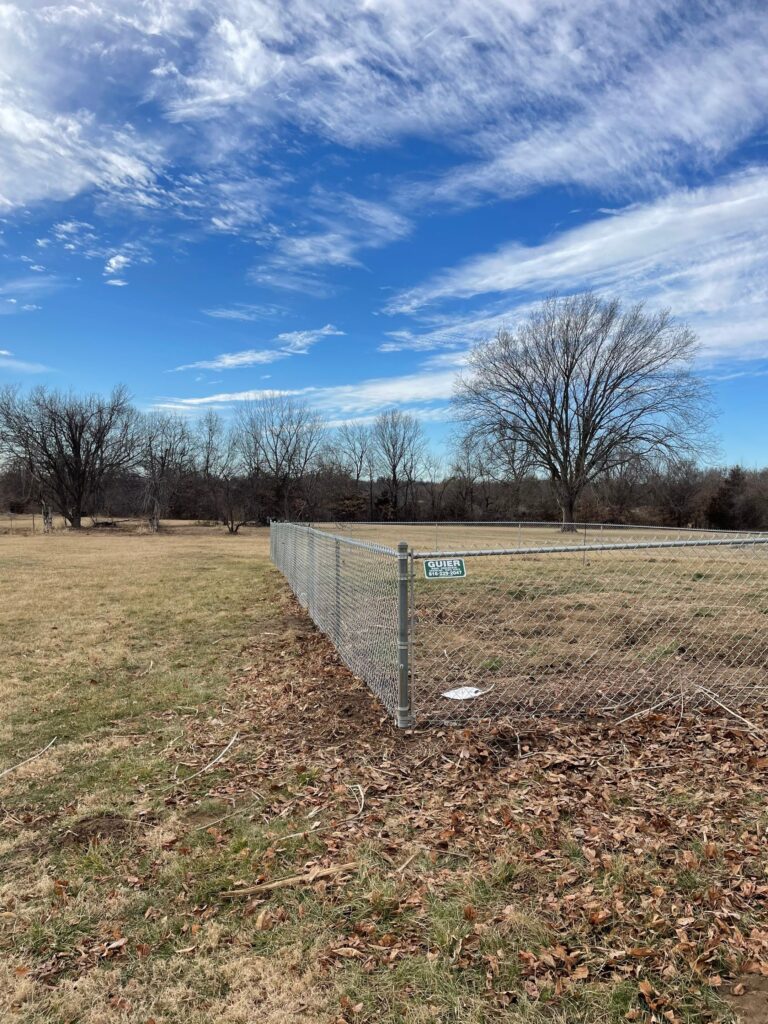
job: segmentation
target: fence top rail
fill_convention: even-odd
[[[500,555],[519,555],[565,553],[577,555],[587,552],[630,550],[668,549],[711,547],[729,547],[734,548],[768,545],[768,536],[739,536],[726,539],[700,540],[657,541],[610,544],[582,544],[532,546],[503,549],[498,548],[494,549],[451,551],[412,551],[413,559],[431,559],[477,557]]]
[[[473,528],[514,527],[549,528],[561,532],[564,524],[559,520],[454,520],[342,521],[314,521],[308,525],[327,534],[329,527],[341,530],[369,527],[392,529],[403,527],[453,528],[462,527]],[[632,531],[658,533],[689,534],[697,535],[702,534],[730,537],[768,537],[768,531],[748,530],[728,530],[706,527],[685,527],[623,523],[584,522],[570,522],[564,525],[571,528],[606,531]]]
[[[347,546],[360,548],[381,554],[397,557],[398,553],[396,549],[388,546],[367,541],[358,540],[315,528],[307,524],[299,523],[271,521],[270,527],[298,529],[304,533],[320,537],[326,540],[331,539]]]

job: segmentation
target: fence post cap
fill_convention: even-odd
[[[408,542],[404,541],[400,541],[397,548],[398,552],[402,554],[408,553],[409,547]]]

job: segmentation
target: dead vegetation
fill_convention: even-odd
[[[108,599],[79,611],[108,620],[118,656],[95,674],[87,650],[67,650],[82,627],[77,617],[53,622],[60,629],[34,642],[18,627],[11,659],[32,658],[44,670],[28,674],[6,659],[3,672],[15,671],[26,728],[6,730],[0,770],[61,737],[46,755],[0,780],[0,960],[0,1016],[30,1024],[317,1022],[485,1024],[492,1022],[731,1021],[738,1007],[756,1024],[763,977],[768,977],[767,718],[754,712],[755,731],[728,717],[652,713],[617,726],[596,716],[576,723],[523,719],[398,734],[371,693],[341,666],[332,648],[297,608],[258,541],[190,537],[166,556],[167,539],[106,537],[98,541],[103,574],[118,594],[143,564],[141,607],[162,609],[162,629],[115,610]],[[193,599],[166,600],[193,588],[207,615],[191,618]],[[99,678],[100,710],[92,708],[90,678]],[[150,660],[145,631],[149,631],[154,669],[137,681]],[[14,578],[23,608],[27,582]],[[28,560],[6,546],[0,558]]]

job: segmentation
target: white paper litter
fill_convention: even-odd
[[[462,686],[442,693],[443,697],[453,700],[470,700],[481,696],[489,692],[491,688],[484,690],[471,686]]]

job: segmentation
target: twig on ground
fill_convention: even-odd
[[[0,778],[2,778],[10,773],[42,756],[47,750],[51,748],[56,741],[57,737],[54,737],[47,745],[35,754],[8,768],[0,772]]]
[[[347,788],[355,795],[358,805],[358,809],[355,814],[337,823],[327,823],[323,825],[317,823],[309,829],[278,837],[281,843],[290,839],[300,838],[307,835],[313,834],[331,828],[337,828],[349,823],[359,818],[363,811],[365,806],[365,791],[363,787],[358,784],[351,785],[347,784]]]
[[[306,874],[289,876],[272,882],[259,884],[248,888],[223,891],[220,895],[224,898],[234,898],[245,896],[258,895],[280,889],[302,884],[311,884],[316,881],[325,879],[336,875],[354,870],[358,866],[358,862],[354,861],[327,868],[309,870]]]
[[[758,736],[762,738],[764,734],[761,729],[752,722],[718,699],[716,695],[702,686],[698,686],[697,690],[709,698],[722,709],[730,715],[743,723]]]
[[[260,801],[259,799],[243,807],[237,807],[225,815],[211,821],[195,827],[190,831],[194,832],[207,830],[241,813],[245,813],[258,805]]]
[[[620,720],[616,724],[616,726],[621,725],[638,717],[652,713],[652,712],[661,708],[670,703],[671,700],[675,699],[676,695],[669,695],[654,705],[648,708],[642,709]]]
[[[184,785],[203,774],[219,762],[227,754],[239,737],[239,732],[235,733],[226,746],[220,753],[201,769],[188,777],[181,780],[177,780],[173,785]]]
[[[420,851],[416,851],[408,857],[404,863],[398,868],[396,870],[398,874],[402,874],[405,870],[419,854]]]

